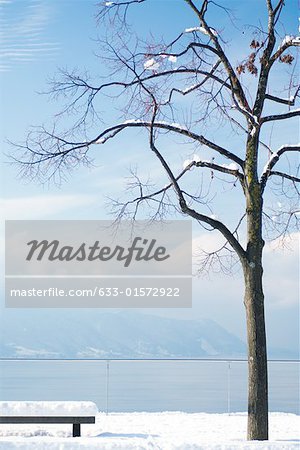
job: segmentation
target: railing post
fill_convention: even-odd
[[[109,386],[110,366],[110,362],[108,359],[106,362],[106,415],[108,415],[109,409]]]
[[[230,374],[231,366],[231,361],[228,361],[227,376],[227,409],[228,415],[230,415],[231,405],[231,372]]]

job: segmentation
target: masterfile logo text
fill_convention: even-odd
[[[171,256],[166,253],[166,248],[163,246],[157,246],[157,239],[148,240],[141,237],[135,237],[131,245],[127,248],[117,245],[113,248],[105,245],[101,247],[99,241],[95,241],[93,245],[89,245],[84,242],[77,248],[67,245],[61,245],[60,241],[56,240],[50,242],[46,240],[40,241],[34,240],[27,243],[30,248],[26,260],[30,261],[35,257],[40,262],[45,256],[50,261],[60,260],[61,261],[71,261],[75,259],[78,261],[85,261],[86,259],[90,261],[107,261],[114,258],[118,261],[123,262],[125,267],[128,267],[133,259],[137,261],[149,261],[153,259],[157,262],[165,260]]]

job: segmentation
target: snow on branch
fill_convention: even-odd
[[[283,40],[277,50],[274,54],[270,60],[271,64],[272,64],[279,58],[280,58],[283,53],[289,48],[294,46],[295,47],[300,46],[300,36],[291,36],[287,35]]]
[[[122,6],[127,7],[132,4],[135,3],[142,3],[146,0],[129,0],[127,1],[106,1],[102,2],[103,6],[107,8],[116,7],[120,7]]]
[[[158,62],[153,58],[152,58],[148,60],[144,63],[144,69],[147,70],[153,70],[153,71],[157,70],[160,66],[159,62]]]
[[[232,108],[235,109],[236,109],[242,113],[248,120],[253,126],[255,128],[259,126],[260,124],[256,115],[254,115],[247,109],[243,106],[238,104],[233,95],[234,106],[233,104]]]
[[[240,180],[243,186],[244,180],[244,176],[240,171],[239,173],[239,168],[237,164],[235,163],[225,164],[219,165],[211,161],[205,160],[201,160],[199,156],[195,154],[194,154],[192,159],[190,160],[185,160],[183,164],[183,168],[185,172],[193,168],[194,167],[204,167],[234,176]]]
[[[300,46],[300,36],[296,36],[298,37],[293,38],[292,43],[292,45],[296,46]]]
[[[289,46],[293,45],[296,46],[300,45],[300,36],[294,36],[286,35],[282,41],[279,47],[280,50],[283,47]]]
[[[199,135],[193,132],[188,129],[183,125],[176,123],[170,123],[163,121],[158,121],[153,123],[134,119],[132,120],[128,120],[124,122],[109,128],[105,130],[94,139],[90,141],[87,145],[96,144],[104,144],[108,140],[112,138],[117,134],[123,130],[130,127],[135,127],[154,128],[166,130],[180,134],[204,145],[214,150],[218,153],[227,158],[236,164],[243,169],[244,165],[244,161],[235,154],[207,139],[203,135]]]
[[[71,160],[78,164],[83,161],[90,146],[95,144],[102,145],[122,132],[127,129],[136,127],[148,130],[154,129],[158,129],[177,133],[209,148],[236,164],[236,166],[231,164],[222,166],[208,166],[208,162],[202,161],[194,157],[194,164],[199,166],[214,168],[221,171],[241,178],[244,167],[244,161],[236,155],[225,148],[209,140],[202,135],[196,134],[183,125],[161,121],[154,122],[154,123],[137,119],[131,119],[106,129],[93,139],[75,143],[59,136],[53,131],[49,132],[43,128],[30,135],[25,143],[16,146],[25,153],[23,155],[30,155],[30,161],[15,160],[20,164],[24,166],[33,167],[46,162],[53,161],[54,165],[59,167]],[[242,168],[240,173],[236,167]]]
[[[271,175],[279,175],[279,172],[272,171],[273,168],[279,160],[282,155],[287,152],[300,152],[300,143],[296,145],[284,145],[280,147],[277,151],[277,152],[272,153],[271,157],[269,159],[263,169],[260,179],[262,190],[264,190],[267,180]],[[282,178],[288,178],[286,179],[297,178],[286,174],[282,174],[280,171],[280,176],[282,176]]]
[[[270,94],[266,94],[265,98],[272,101],[279,103],[284,104],[291,106],[294,106],[295,104],[296,99],[298,96],[300,89],[300,84],[297,88],[296,92],[287,99],[286,99],[276,96]]]
[[[277,152],[274,152],[269,159],[264,167],[262,172],[261,179],[267,176],[273,166],[275,165],[279,158],[279,156]]]
[[[210,34],[205,28],[201,26],[196,26],[198,27],[186,28],[184,31],[184,33],[200,32],[206,35],[210,35]],[[210,32],[215,36],[218,36],[218,32],[213,28],[209,28]]]

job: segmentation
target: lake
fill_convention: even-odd
[[[173,411],[220,413],[247,411],[247,361],[189,360],[32,360],[0,360],[0,400],[90,400],[96,403],[100,411],[110,412]],[[299,362],[273,361],[269,363],[269,383],[270,411],[289,412],[299,414]]]

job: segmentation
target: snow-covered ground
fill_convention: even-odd
[[[270,440],[266,442],[249,442],[245,441],[247,418],[246,413],[224,414],[189,413],[175,412],[164,412],[160,413],[111,413],[107,416],[103,413],[97,414],[95,425],[82,425],[82,438],[71,438],[72,427],[68,425],[0,425],[0,450],[16,449],[21,450],[41,450],[45,449],[62,450],[95,450],[117,450],[121,449],[134,450],[240,450],[277,450],[294,449],[300,450],[300,416],[286,413],[270,413]]]

